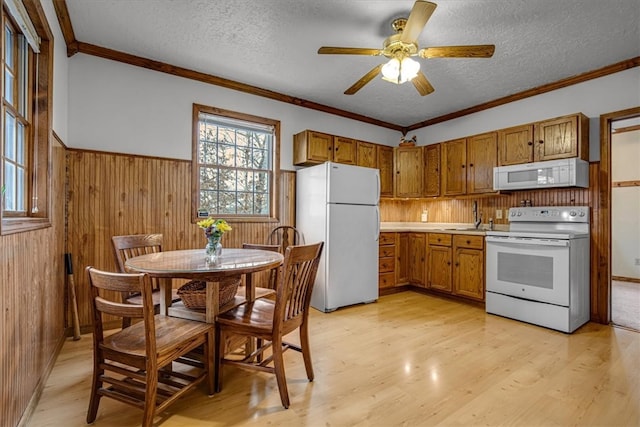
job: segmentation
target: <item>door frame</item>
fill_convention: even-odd
[[[600,160],[598,190],[598,206],[592,206],[592,210],[598,208],[600,219],[597,230],[593,230],[599,238],[594,239],[592,246],[592,276],[596,278],[595,292],[592,292],[592,297],[596,299],[596,303],[591,306],[596,308],[597,321],[608,325],[611,320],[611,264],[612,260],[611,211],[611,136],[612,122],[618,120],[640,116],[640,106],[627,109],[600,115]],[[594,263],[596,268],[593,272]]]

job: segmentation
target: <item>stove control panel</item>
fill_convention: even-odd
[[[518,207],[510,208],[509,213],[509,222],[554,222],[558,223],[567,222],[580,222],[589,223],[589,206],[571,206],[567,207],[559,206],[552,207]]]

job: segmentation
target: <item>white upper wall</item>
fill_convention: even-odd
[[[397,145],[401,135],[399,132],[321,112],[221,87],[83,54],[77,54],[71,58],[69,69],[70,80],[69,93],[69,139],[64,141],[68,147],[123,153],[191,160],[192,128],[192,105],[195,103],[281,121],[280,168],[287,170],[293,169],[293,135],[305,129],[309,129],[386,145]]]
[[[410,132],[408,136],[417,135],[418,145],[426,145],[464,137],[509,127],[580,112],[590,118],[590,161],[600,160],[599,143],[599,115],[634,107],[640,106],[640,66],[624,71],[507,104]]]
[[[66,54],[66,44],[60,28],[53,4],[52,0],[42,0],[41,2],[48,22],[54,37],[53,84],[53,129],[66,145],[68,134],[68,113],[69,79],[68,68],[69,60]]]

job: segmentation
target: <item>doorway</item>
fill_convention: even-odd
[[[640,160],[640,116],[636,116],[612,121],[611,126],[611,235],[612,239],[611,266],[611,320],[614,325],[640,331],[640,224],[638,220],[640,213],[640,170],[637,165]]]

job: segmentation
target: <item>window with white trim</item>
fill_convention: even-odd
[[[277,160],[279,133],[279,121],[249,115],[200,105],[194,105],[193,177],[195,216],[211,216],[238,219],[258,220],[275,218],[276,183]]]

